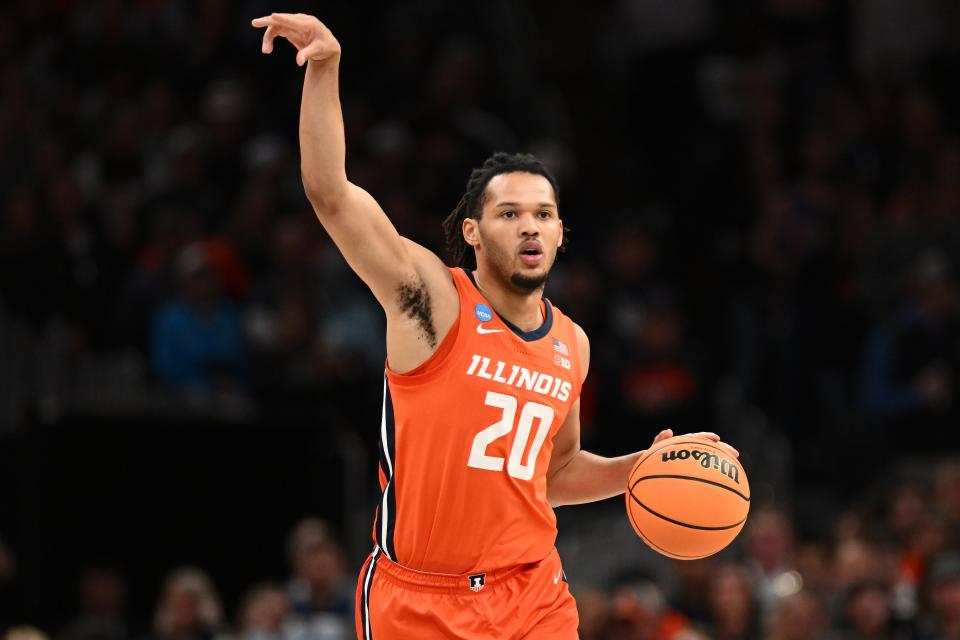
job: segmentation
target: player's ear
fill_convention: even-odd
[[[470,246],[477,247],[479,243],[478,221],[468,217],[463,219],[462,227],[462,231],[464,239]]]
[[[560,228],[560,233],[558,237],[557,246],[558,249],[562,247],[563,243],[564,235],[564,229],[562,220],[559,220]]]

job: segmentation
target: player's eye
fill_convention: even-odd
[[[552,217],[552,213],[549,211],[544,210],[539,212],[539,215],[541,219],[546,219]]]
[[[507,218],[512,218],[516,216],[515,212],[509,210],[501,213],[501,216]]]

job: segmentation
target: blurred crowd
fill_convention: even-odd
[[[580,612],[582,640],[952,640],[960,638],[960,457],[878,484],[877,490],[840,514],[822,536],[810,536],[787,509],[773,505],[755,505],[743,534],[732,548],[708,559],[671,563],[668,577],[626,563],[601,583],[582,579],[565,563]],[[196,566],[174,567],[159,586],[151,619],[138,619],[127,603],[126,568],[94,563],[84,569],[77,584],[75,617],[47,633],[36,628],[12,625],[16,620],[0,605],[0,631],[7,624],[4,640],[344,640],[352,638],[356,577],[329,523],[315,517],[299,521],[288,534],[287,547],[290,574],[285,583],[265,581],[252,585],[229,612],[219,596],[215,578]],[[13,557],[0,546],[0,588],[15,569]]]
[[[852,16],[824,1],[761,2],[757,16],[721,12],[706,0],[649,14],[649,2],[637,0],[589,10],[584,54],[597,68],[564,70],[546,56],[581,14],[561,11],[538,20],[537,5],[451,8],[428,2],[391,7],[360,36],[358,12],[334,7],[327,18],[344,39],[343,94],[350,177],[375,194],[402,233],[438,250],[442,215],[456,202],[468,171],[494,149],[530,148],[560,176],[564,216],[573,230],[573,249],[560,262],[548,293],[595,337],[598,355],[593,388],[598,426],[629,421],[646,433],[665,423],[710,425],[717,382],[730,381],[786,433],[828,433],[839,420],[899,425],[920,419],[938,433],[957,416],[959,346],[956,255],[960,255],[960,153],[955,120],[957,100],[946,26],[909,51],[887,51],[869,27],[897,17],[851,4]],[[90,394],[87,379],[125,390],[164,389],[195,398],[246,396],[262,402],[310,402],[336,383],[362,381],[383,365],[382,315],[311,215],[300,186],[295,131],[301,73],[285,48],[263,57],[247,17],[267,10],[263,3],[102,2],[82,7],[70,2],[8,7],[0,44],[3,53],[0,183],[5,194],[0,245],[2,319],[21,350],[3,369],[20,395],[6,421],[23,423],[39,396],[47,409]],[[544,52],[502,49],[498,45],[532,24],[541,24]],[[634,433],[597,427],[600,448],[632,446]],[[636,24],[673,20],[676,33],[663,43]],[[438,36],[429,44],[401,26],[425,19]],[[940,3],[926,2],[900,19],[927,20]],[[762,33],[741,33],[728,23],[738,18]],[[621,97],[608,107],[591,100],[612,93]],[[604,49],[612,38],[634,45]]]
[[[156,602],[151,619],[139,619],[129,606],[126,570],[108,563],[93,563],[83,568],[77,584],[75,617],[48,633],[35,627],[11,624],[17,620],[4,619],[5,609],[0,605],[0,627],[4,627],[6,640],[28,640],[24,633],[30,633],[29,640],[51,638],[58,640],[283,640],[346,640],[355,637],[353,622],[355,579],[348,569],[344,551],[327,521],[307,517],[296,524],[288,535],[287,552],[290,573],[286,582],[264,581],[248,587],[233,612],[226,610],[213,577],[199,567],[187,565],[173,568],[157,588]]]
[[[818,629],[838,620],[851,639],[957,625],[956,516],[942,472],[891,488],[868,514],[862,489],[906,464],[934,467],[938,454],[960,448],[960,170],[959,11],[950,0],[751,0],[747,2],[612,0],[561,9],[548,1],[460,3],[421,0],[375,7],[290,2],[281,9],[321,14],[343,44],[341,84],[350,178],[374,194],[402,233],[440,251],[440,221],[458,200],[468,173],[495,149],[537,153],[559,177],[561,211],[573,240],[549,281],[547,295],[590,334],[595,358],[582,401],[584,446],[607,455],[642,448],[660,428],[718,430],[742,451],[747,468],[798,521],[837,519],[830,541],[793,540],[790,517],[757,517],[744,564],[685,564],[675,594],[641,576],[627,576],[605,596],[586,590],[580,600],[593,637],[666,637],[666,628],[718,638],[786,637],[794,619]],[[371,442],[383,359],[383,315],[314,219],[300,185],[296,130],[301,78],[289,46],[264,57],[249,19],[278,8],[264,1],[6,2],[0,9],[0,399],[0,434],[15,434],[79,411],[137,419],[165,400],[183,408],[240,406],[251,421],[262,415],[346,423]],[[234,631],[245,634],[253,619],[285,620],[292,593],[274,585],[252,591]],[[207,592],[204,619],[223,621],[209,578],[192,569],[172,574],[163,600],[178,601],[181,590]],[[763,557],[762,523],[779,530],[777,561]],[[116,572],[92,572],[90,590],[116,591]],[[773,600],[771,582],[796,584],[804,586]]]
[[[812,536],[791,512],[776,506],[755,506],[736,548],[704,560],[672,563],[667,579],[626,566],[602,588],[576,589],[581,616],[581,639],[590,640],[948,640],[960,636],[960,461],[952,458],[931,469],[884,482],[877,490],[838,515],[829,530]]]

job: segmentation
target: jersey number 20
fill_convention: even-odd
[[[523,480],[532,480],[538,454],[550,429],[554,416],[553,407],[533,402],[527,402],[521,410],[516,433],[508,461],[507,470],[510,476]],[[485,400],[486,405],[502,409],[503,413],[499,421],[479,432],[474,438],[468,463],[470,467],[494,471],[502,471],[505,458],[486,455],[487,447],[494,441],[510,433],[513,429],[518,403],[516,398],[512,396],[488,391]],[[522,460],[535,419],[540,421],[525,463]]]

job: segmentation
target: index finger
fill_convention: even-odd
[[[734,457],[739,458],[740,454],[738,450],[730,444],[721,441],[717,443],[727,448],[731,452]]]
[[[697,432],[695,433],[685,434],[690,437],[695,437],[702,438],[718,442],[720,441],[720,436],[715,433],[711,432]]]
[[[301,25],[295,18],[294,14],[274,13],[270,15],[254,19],[250,22],[254,27],[277,26],[282,26],[294,29]]]

